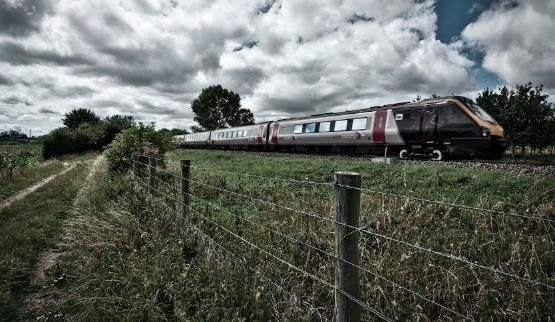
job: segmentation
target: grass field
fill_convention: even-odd
[[[42,148],[42,144],[40,143],[28,143],[24,144],[0,144],[0,152],[10,152],[23,151],[30,152],[36,154],[40,156],[41,154]]]
[[[74,169],[58,177],[49,183],[23,199],[0,211],[0,277],[0,320],[7,321],[18,319],[17,312],[22,311],[24,295],[34,290],[29,283],[39,252],[56,246],[63,222],[70,214],[70,210],[74,197],[81,185],[86,173],[87,165],[80,162]],[[53,162],[43,167],[37,168],[41,171],[28,170],[25,174],[10,186],[29,184],[47,173],[53,173],[58,172],[62,166],[60,162]],[[2,184],[2,192],[6,191],[6,186]]]
[[[47,162],[31,168],[23,169],[21,173],[16,174],[13,178],[0,177],[0,202],[19,191],[24,189],[35,183],[36,183],[43,179],[61,171],[65,167],[62,161],[54,160],[53,161]]]
[[[305,216],[302,212],[333,219],[334,186],[257,178],[252,175],[331,183],[335,171],[355,171],[363,174],[363,188],[555,220],[555,182],[552,177],[516,176],[501,172],[422,165],[385,165],[353,160],[213,151],[178,151],[168,156],[167,168],[159,171],[161,195],[150,197],[130,175],[114,175],[101,170],[94,176],[77,204],[77,215],[68,226],[62,247],[66,252],[58,270],[67,277],[67,284],[57,290],[59,306],[57,310],[73,320],[215,320],[263,320],[267,319],[324,320],[333,317],[333,289],[270,258],[221,228],[228,230],[309,273],[333,284],[333,259],[314,248],[334,253],[334,225],[327,221]],[[410,320],[461,319],[458,314],[479,320],[543,320],[554,314],[555,300],[553,290],[527,281],[512,278],[372,235],[380,234],[417,246],[452,255],[524,278],[553,286],[555,278],[554,227],[549,223],[416,200],[364,192],[362,198],[361,264],[366,272],[361,273],[362,292],[361,299],[391,319]],[[192,159],[192,211],[185,219],[176,212],[175,191],[165,185],[176,186],[177,161],[184,158]],[[398,283],[411,292],[399,288],[384,279]],[[252,176],[223,173],[217,170],[248,174]],[[365,312],[365,318],[374,319],[373,313]]]
[[[0,202],[12,195],[62,170],[64,166],[70,163],[82,161],[90,159],[96,155],[95,153],[84,153],[82,154],[69,155],[36,164],[28,168],[17,169],[12,178],[5,176],[0,176]],[[26,144],[0,144],[0,152],[16,153],[17,152],[29,152],[36,156],[36,160],[42,161],[41,151],[42,147],[41,144],[32,143]]]

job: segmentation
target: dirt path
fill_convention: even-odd
[[[37,257],[35,267],[31,277],[31,285],[38,288],[37,291],[27,294],[23,300],[23,304],[19,313],[20,317],[24,317],[26,315],[32,315],[37,312],[45,312],[45,309],[54,305],[56,301],[50,294],[47,282],[47,274],[50,269],[56,265],[58,258],[61,254],[58,249],[47,249],[39,254]],[[95,173],[99,171],[101,163],[105,160],[105,156],[100,154],[89,168],[89,172],[81,188],[77,193],[73,203],[74,206],[80,195],[84,194],[86,189],[85,188],[91,181]],[[45,316],[38,316],[37,320],[41,319],[45,319]],[[54,318],[61,318],[61,315],[55,314]]]
[[[63,170],[58,173],[46,178],[39,182],[23,190],[8,198],[0,204],[0,210],[9,207],[14,201],[20,200],[24,198],[31,193],[35,191],[48,183],[57,177],[66,173],[74,168],[76,164],[72,164],[67,168]]]

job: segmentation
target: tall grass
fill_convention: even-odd
[[[324,320],[333,317],[333,290],[306,274],[301,274],[247,244],[218,226],[222,226],[261,248],[322,280],[333,283],[333,259],[313,248],[334,252],[334,224],[295,211],[255,200],[261,199],[327,218],[333,218],[334,191],[332,186],[304,184],[219,173],[216,169],[259,175],[331,182],[335,171],[346,170],[364,173],[363,186],[372,189],[429,198],[479,207],[555,219],[553,200],[555,184],[552,178],[511,176],[505,173],[431,166],[381,165],[349,160],[257,155],[241,153],[188,151],[171,157],[193,159],[193,179],[204,184],[192,183],[192,211],[186,218],[179,214],[178,196],[171,186],[177,186],[175,164],[170,161],[167,168],[159,173],[159,195],[149,196],[138,182],[127,175],[114,176],[104,171],[98,172],[76,206],[77,219],[71,222],[63,244],[67,251],[59,271],[69,279],[60,292],[60,309],[71,319],[181,320],[258,319]],[[555,298],[552,290],[408,247],[367,233],[361,233],[362,266],[368,271],[362,274],[362,300],[392,319],[410,320],[460,319],[458,315],[441,308],[438,304],[476,320],[517,320],[546,319],[554,314]],[[473,211],[408,199],[365,193],[362,199],[362,225],[364,229],[427,248],[461,257],[520,276],[553,285],[555,277],[554,227],[548,223]],[[387,282],[372,273],[395,282],[436,303],[432,303]],[[206,185],[243,194],[253,198],[244,198]],[[282,233],[299,240],[311,247],[283,238]],[[366,319],[375,317],[366,311]]]

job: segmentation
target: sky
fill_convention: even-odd
[[[86,107],[100,115],[131,114],[139,121],[156,123],[159,128],[187,128],[194,124],[190,103],[204,87],[219,84],[241,94],[242,107],[252,109],[257,122],[315,113],[351,110],[371,106],[412,100],[418,95],[462,95],[475,98],[481,88],[530,82],[543,85],[547,93],[555,93],[555,0],[190,0],[121,0],[0,0],[0,130],[17,127],[38,136],[62,125],[61,117],[73,108]]]

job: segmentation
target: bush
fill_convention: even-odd
[[[100,121],[95,121],[94,123],[82,122],[76,127],[65,127],[56,129],[44,137],[43,144],[43,156],[45,159],[67,154],[91,151],[99,151],[112,142],[116,135],[125,129],[136,126],[132,116],[120,115],[112,115]]]
[[[131,164],[130,160],[133,154],[149,155],[161,157],[168,151],[171,145],[171,138],[169,135],[155,131],[154,125],[145,125],[140,122],[137,127],[128,129],[118,134],[113,142],[109,146],[107,150],[107,158],[109,165],[109,169],[113,171],[124,171],[130,168]]]
[[[0,175],[4,177],[12,178],[14,173],[35,165],[38,163],[38,159],[37,155],[27,151],[18,151],[16,152],[0,152]]]
[[[102,127],[88,124],[84,124],[75,129],[69,128],[59,128],[51,132],[43,141],[43,157],[46,159],[66,154],[76,153],[102,149],[104,142],[104,132]]]

